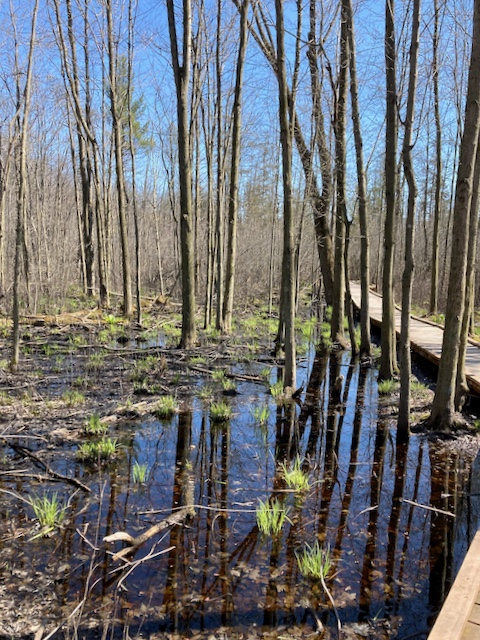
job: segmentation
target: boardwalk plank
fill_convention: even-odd
[[[411,337],[411,345],[413,349],[434,363],[438,365],[441,356],[443,337],[443,327],[429,321],[412,316],[410,329]],[[469,386],[472,392],[480,395],[480,344],[470,341],[467,346],[466,359],[466,373]],[[381,326],[382,314],[382,297],[371,290],[369,299],[371,322],[377,326]],[[361,297],[360,283],[351,282],[350,286],[353,302],[359,309]],[[398,307],[395,312],[395,324],[398,335],[400,331],[401,313]]]
[[[479,625],[479,631],[480,629],[480,605],[475,602],[475,603],[472,608],[472,611],[469,617],[469,621],[476,624],[477,625]]]
[[[480,563],[480,530],[476,535],[470,547],[466,557],[429,636],[429,640],[476,640],[480,639],[480,625],[467,621],[471,618],[480,587],[480,574],[478,570]]]

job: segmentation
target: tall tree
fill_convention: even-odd
[[[236,261],[238,194],[241,145],[242,101],[244,67],[248,40],[248,14],[250,0],[243,0],[240,12],[240,37],[237,60],[234,99],[232,110],[232,142],[229,186],[228,209],[227,247],[226,260],[225,291],[223,310],[223,329],[227,334],[231,331],[234,294],[235,269]]]
[[[397,170],[397,146],[398,130],[397,111],[396,62],[397,56],[395,30],[395,7],[394,0],[385,0],[385,55],[386,77],[386,118],[385,147],[385,203],[386,207],[384,241],[383,277],[382,282],[382,319],[380,377],[387,380],[392,377],[396,369],[396,338],[394,320],[394,275],[396,210]]]
[[[292,132],[289,120],[288,89],[285,54],[285,44],[284,39],[285,33],[283,0],[275,0],[276,27],[277,41],[277,76],[279,92],[279,105],[280,135],[282,151],[283,207],[284,231],[282,282],[282,303],[284,307],[280,315],[284,319],[285,327],[285,354],[284,387],[294,389],[296,384],[296,355],[295,332],[295,256],[294,219],[292,189]]]
[[[310,0],[310,30],[308,36],[308,56],[311,73],[312,115],[312,127],[314,131],[310,146],[307,143],[296,106],[292,89],[288,89],[289,112],[296,147],[304,172],[313,213],[316,240],[324,287],[324,293],[327,304],[331,305],[333,301],[333,278],[334,266],[333,243],[329,223],[329,216],[332,199],[333,182],[328,137],[325,130],[325,118],[322,106],[322,73],[319,67],[319,59],[323,50],[316,32],[316,0]],[[278,76],[278,71],[274,39],[270,31],[270,22],[261,3],[254,4],[253,20],[250,24],[250,32],[268,61],[274,73]],[[320,158],[321,188],[319,185],[316,173],[316,150]],[[239,10],[240,0],[233,0]]]
[[[19,363],[20,340],[20,279],[22,262],[26,263],[25,229],[26,219],[27,161],[27,144],[29,128],[29,121],[31,106],[31,98],[34,52],[36,40],[36,29],[39,1],[35,0],[32,16],[25,82],[24,87],[20,87],[20,69],[16,68],[17,88],[17,112],[19,132],[19,143],[17,209],[16,236],[15,244],[13,294],[12,320],[13,324],[12,341],[12,354],[10,363],[11,369],[15,371]],[[25,277],[29,276],[26,272]]]
[[[216,72],[216,127],[217,149],[217,174],[216,197],[216,258],[217,262],[216,287],[217,304],[216,309],[216,330],[223,331],[224,272],[224,243],[225,173],[225,161],[226,151],[224,143],[225,135],[223,113],[222,50],[222,12],[223,0],[217,0],[217,16],[215,62]]]
[[[403,166],[408,189],[408,202],[406,219],[404,268],[402,282],[402,299],[401,326],[399,350],[400,354],[400,398],[398,418],[398,437],[405,442],[408,436],[410,417],[411,360],[410,343],[410,317],[414,268],[414,262],[413,253],[417,188],[412,159],[412,139],[415,111],[416,90],[418,73],[418,60],[420,17],[420,0],[414,0],[413,9],[410,53],[410,64],[406,114],[404,122],[405,129],[402,152]]]
[[[348,89],[348,61],[349,57],[346,6],[342,1],[341,10],[340,43],[340,54],[334,125],[335,141],[336,199],[335,234],[335,250],[334,293],[332,309],[331,330],[332,340],[341,346],[345,346],[344,327],[345,305],[345,267],[344,262],[346,227],[347,220],[346,199],[346,112]]]
[[[469,389],[466,376],[466,349],[468,341],[470,325],[474,308],[475,291],[474,293],[478,227],[478,209],[480,202],[480,144],[478,144],[473,178],[472,197],[470,206],[469,219],[467,259],[465,293],[465,303],[460,334],[459,351],[459,356],[458,360],[455,399],[455,407],[456,411],[461,411],[464,405]]]
[[[443,170],[442,163],[442,127],[440,113],[439,72],[438,56],[439,34],[439,15],[438,0],[434,0],[434,28],[432,42],[432,72],[434,103],[435,129],[436,138],[435,143],[436,170],[435,177],[435,188],[434,221],[432,240],[431,275],[431,280],[430,301],[429,308],[430,314],[436,314],[438,310],[438,287],[439,265],[439,236],[442,193]]]
[[[167,0],[167,8],[172,64],[176,90],[177,114],[178,162],[180,189],[180,217],[182,292],[182,326],[181,345],[184,349],[194,345],[196,340],[195,316],[196,312],[195,289],[194,223],[192,193],[192,175],[191,146],[188,117],[191,52],[192,18],[191,0],[182,0],[182,36],[181,41],[182,55],[180,56],[176,17],[174,0]]]
[[[480,124],[480,0],[474,0],[473,19],[473,33],[468,78],[468,85],[465,109],[465,123],[460,148],[460,155],[457,176],[453,217],[450,270],[443,342],[436,389],[430,416],[427,422],[430,428],[448,430],[452,428],[456,420],[454,400],[455,396],[457,368],[459,357],[459,340],[465,304],[465,292],[467,263],[469,218],[473,189],[474,170]]]
[[[97,236],[97,258],[99,281],[99,294],[101,307],[109,306],[107,243],[107,234],[103,187],[100,165],[101,155],[97,138],[93,125],[90,68],[89,43],[91,37],[89,19],[89,0],[85,1],[83,16],[83,25],[84,87],[80,85],[80,73],[76,50],[77,36],[75,32],[71,0],[66,0],[67,26],[67,36],[65,37],[60,4],[59,0],[53,0],[54,4],[57,30],[57,38],[61,58],[64,81],[75,118],[78,142],[79,156],[82,190],[82,228],[84,236],[87,265],[92,260],[92,273],[89,277],[87,268],[87,287],[90,280],[93,284],[93,240],[91,235],[92,221],[92,210],[94,210]]]
[[[343,0],[348,30],[349,56],[350,86],[352,113],[352,118],[356,158],[358,211],[361,237],[360,242],[360,269],[361,291],[360,326],[361,331],[360,348],[360,357],[369,358],[371,354],[369,302],[370,270],[370,245],[368,225],[367,204],[367,193],[366,176],[363,152],[363,138],[360,125],[360,113],[358,93],[358,86],[353,12],[351,0]]]
[[[107,34],[107,41],[109,77],[109,92],[114,144],[117,203],[119,219],[120,240],[122,253],[123,311],[125,317],[130,318],[133,312],[130,253],[128,239],[127,204],[123,151],[123,134],[122,111],[119,102],[119,93],[117,89],[117,53],[114,41],[112,0],[106,0]]]

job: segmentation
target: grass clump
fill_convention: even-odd
[[[98,371],[104,366],[105,356],[103,353],[96,352],[89,355],[86,363],[85,367],[87,371]]]
[[[261,426],[265,426],[268,422],[269,417],[270,413],[268,406],[259,406],[252,408],[251,413],[254,421]]]
[[[133,483],[138,484],[145,484],[148,477],[148,463],[143,463],[141,464],[136,461],[135,460],[132,470]]]
[[[51,530],[60,525],[64,518],[65,510],[58,497],[57,493],[50,495],[45,493],[41,496],[36,495],[30,498],[30,502],[36,518],[39,522],[42,528]]]
[[[197,397],[204,402],[212,401],[213,397],[213,391],[212,387],[208,385],[204,385],[199,388],[196,393]]]
[[[216,369],[211,373],[213,381],[222,384],[226,377],[225,370],[223,369]]]
[[[296,551],[295,553],[299,569],[303,577],[316,580],[325,579],[328,574],[331,567],[330,549],[321,547],[317,539],[313,546],[305,545],[304,549],[300,552]]]
[[[84,404],[85,400],[84,394],[74,389],[65,391],[62,395],[62,399],[67,407],[74,407],[79,405]]]
[[[158,418],[163,419],[168,419],[172,418],[174,414],[178,411],[178,407],[176,399],[172,395],[167,395],[160,398],[156,406],[154,413]]]
[[[115,456],[118,451],[119,447],[117,440],[110,438],[104,438],[98,441],[85,443],[80,445],[77,451],[77,458],[82,461],[89,463],[92,463],[96,461],[105,461],[110,460]]]
[[[423,398],[427,396],[428,392],[428,386],[424,383],[418,380],[411,380],[411,393],[414,397],[419,398]]]
[[[222,381],[222,387],[224,392],[228,394],[228,393],[233,394],[236,390],[236,384],[234,380],[228,378],[224,378]]]
[[[284,391],[284,387],[283,382],[282,380],[278,380],[278,381],[270,385],[269,389],[270,393],[275,400],[280,400],[282,396]]]
[[[225,402],[220,401],[218,402],[212,402],[210,409],[210,418],[212,422],[222,422],[226,421],[230,419],[232,415],[232,410],[229,404]]]
[[[292,466],[288,466],[285,462],[280,465],[282,475],[287,486],[297,492],[307,492],[310,488],[309,475],[302,470],[300,457],[297,456]]]
[[[393,379],[386,379],[378,382],[378,391],[379,395],[388,395],[393,393],[396,389],[398,385],[397,381]]]
[[[8,406],[13,404],[14,400],[14,398],[5,391],[0,391],[0,406]]]
[[[282,502],[276,499],[264,502],[259,499],[259,504],[256,510],[256,517],[258,528],[264,535],[275,536],[281,532],[286,519],[287,519],[287,510]]]
[[[84,430],[86,434],[91,435],[105,435],[108,431],[108,425],[102,423],[98,415],[90,415],[84,422]]]

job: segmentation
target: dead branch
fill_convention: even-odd
[[[196,513],[192,507],[187,506],[168,516],[158,523],[154,525],[138,536],[134,538],[126,532],[117,532],[111,535],[104,537],[104,542],[113,542],[121,540],[127,542],[130,546],[124,548],[113,555],[113,560],[118,560],[133,554],[148,540],[154,536],[168,528],[182,523],[189,517],[193,516]]]
[[[51,467],[27,448],[20,445],[9,442],[8,445],[15,451],[20,454],[30,458],[52,477],[65,482],[83,490],[88,493],[90,493],[91,489],[80,481],[79,480],[54,471]]]

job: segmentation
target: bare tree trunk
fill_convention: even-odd
[[[346,233],[345,226],[347,218],[346,203],[346,107],[348,88],[348,60],[349,56],[348,43],[347,20],[345,3],[342,1],[341,14],[340,57],[337,85],[336,107],[334,124],[336,159],[336,202],[334,293],[332,309],[331,332],[332,341],[344,348],[346,347],[344,331],[345,301],[345,267],[344,263],[345,251],[345,237]]]
[[[370,275],[370,246],[368,223],[366,178],[363,154],[363,139],[360,126],[360,113],[358,95],[358,84],[356,66],[356,48],[352,4],[351,0],[343,0],[345,8],[348,31],[349,53],[350,87],[353,129],[355,145],[358,191],[358,209],[361,238],[360,239],[360,270],[361,292],[360,327],[361,332],[360,347],[360,356],[368,359],[371,355],[370,326],[369,299]]]
[[[217,18],[216,41],[215,63],[216,69],[216,115],[217,129],[216,133],[217,141],[217,174],[216,197],[216,223],[215,227],[216,241],[216,261],[216,329],[223,332],[223,309],[224,287],[224,193],[225,189],[224,172],[224,161],[225,151],[223,139],[224,135],[223,111],[222,104],[223,97],[222,92],[222,62],[221,58],[222,8],[223,0],[217,0]]]
[[[232,328],[232,321],[236,256],[237,217],[238,205],[238,189],[241,147],[242,101],[243,75],[248,38],[248,20],[249,0],[243,0],[240,13],[240,35],[236,71],[236,76],[232,114],[233,118],[232,129],[232,146],[228,206],[228,228],[224,302],[222,323],[224,332],[230,333]]]
[[[457,369],[459,357],[459,343],[465,303],[466,274],[468,247],[468,232],[469,218],[472,196],[472,187],[480,124],[480,0],[475,0],[474,5],[472,45],[468,81],[468,87],[465,111],[465,124],[461,142],[455,198],[452,234],[451,260],[442,354],[438,374],[436,390],[428,423],[429,427],[449,430],[455,424],[455,408],[454,403]]]
[[[282,279],[285,278],[284,294],[285,352],[284,389],[294,389],[296,384],[296,354],[295,331],[295,264],[294,220],[292,190],[292,136],[288,113],[288,93],[285,55],[284,32],[283,0],[275,0],[277,44],[277,75],[279,90],[279,111],[282,153],[283,201],[284,231],[283,264]]]
[[[394,10],[394,0],[385,0],[385,52],[386,74],[386,116],[385,179],[386,214],[385,221],[384,252],[382,288],[382,316],[380,378],[389,379],[394,375],[396,368],[396,339],[394,321],[394,269],[395,247],[396,194],[397,182],[397,139],[398,135],[397,114],[396,65],[396,52]]]
[[[119,220],[120,239],[122,255],[123,297],[123,313],[126,318],[131,318],[133,311],[133,306],[131,282],[131,276],[130,253],[128,239],[127,204],[123,156],[122,125],[122,119],[121,110],[118,103],[119,99],[117,88],[117,55],[114,44],[113,25],[112,0],[106,0],[107,34],[107,40],[109,64],[109,91],[114,143],[116,179],[117,201]]]
[[[310,197],[313,210],[317,247],[323,279],[325,300],[329,306],[333,301],[333,275],[334,267],[333,244],[329,225],[328,214],[330,210],[333,184],[331,168],[330,153],[327,143],[320,97],[321,93],[321,86],[317,64],[318,55],[315,28],[316,5],[315,0],[310,0],[311,29],[309,35],[309,47],[311,51],[309,55],[309,61],[314,78],[312,82],[312,95],[315,107],[312,116],[315,124],[316,134],[312,146],[318,145],[320,157],[320,169],[322,177],[322,188],[321,192],[316,179],[314,160],[314,149],[308,148],[296,111],[292,92],[287,89],[289,105],[289,111],[296,147],[304,170],[306,183],[309,187]],[[254,19],[257,29],[250,23],[250,32],[267,59],[274,73],[278,76],[278,70],[273,42],[269,29],[269,23],[259,3],[255,5]],[[233,0],[237,8],[240,9],[240,0]],[[315,60],[310,61],[311,55]]]
[[[85,0],[84,19],[84,44],[83,42],[85,77],[85,104],[83,110],[80,100],[80,95],[76,57],[76,39],[73,28],[71,5],[71,0],[66,0],[67,12],[67,34],[70,47],[70,56],[68,52],[64,33],[59,0],[54,0],[55,11],[58,33],[58,42],[62,59],[63,68],[70,90],[70,96],[77,125],[77,134],[79,141],[85,139],[85,181],[82,185],[82,194],[85,200],[82,205],[84,215],[90,216],[92,196],[89,181],[93,176],[95,203],[95,218],[96,222],[100,305],[105,308],[109,304],[108,281],[108,269],[106,216],[104,205],[104,194],[99,163],[101,158],[97,140],[92,126],[91,113],[89,48],[89,20],[88,13],[89,1]],[[84,222],[87,226],[91,223]]]
[[[10,364],[11,370],[15,371],[18,367],[20,346],[20,307],[19,294],[21,263],[26,258],[23,254],[26,250],[24,237],[25,233],[27,170],[26,160],[29,119],[31,104],[31,95],[33,64],[33,56],[35,45],[37,16],[38,12],[38,0],[35,0],[33,9],[25,84],[23,90],[19,87],[20,77],[19,69],[16,74],[17,82],[17,93],[19,102],[17,111],[19,119],[19,141],[20,145],[19,152],[18,181],[16,238],[15,245],[13,295],[12,320],[13,324],[12,341],[12,354]],[[23,104],[23,111],[20,122],[20,111]]]
[[[127,71],[127,104],[128,126],[129,148],[132,176],[132,207],[134,223],[135,237],[135,263],[136,267],[135,272],[136,306],[136,320],[139,326],[142,321],[141,296],[141,277],[140,254],[140,235],[139,214],[137,205],[136,172],[136,158],[134,142],[133,129],[132,98],[132,75],[133,53],[134,22],[132,0],[129,0],[128,7],[128,19],[129,29],[128,48]]]
[[[412,160],[412,137],[415,112],[415,106],[417,79],[420,17],[420,0],[414,0],[413,7],[412,27],[410,51],[410,65],[404,138],[402,152],[404,171],[408,187],[408,206],[406,219],[404,271],[402,281],[402,295],[401,328],[399,349],[400,355],[400,398],[397,425],[397,437],[402,443],[408,440],[410,417],[411,358],[410,347],[410,317],[414,268],[414,259],[413,254],[417,189]]]
[[[195,267],[193,228],[191,149],[188,120],[189,86],[190,71],[192,19],[191,14],[191,0],[182,0],[183,13],[182,20],[182,58],[180,62],[174,0],[167,0],[168,19],[172,61],[177,97],[179,168],[181,218],[180,223],[182,263],[182,326],[181,347],[186,348],[192,347],[196,340],[196,333],[195,316],[196,312],[194,271]]]
[[[439,80],[438,81],[439,71],[438,65],[439,17],[438,0],[434,0],[434,30],[432,44],[432,74],[434,97],[435,131],[436,131],[436,161],[435,194],[434,225],[432,239],[431,279],[430,303],[429,308],[430,314],[436,314],[438,310],[438,286],[439,264],[439,233],[442,193],[442,183],[443,179],[442,170],[442,131],[440,115]]]
[[[461,411],[464,405],[469,389],[467,382],[465,369],[466,361],[466,350],[469,334],[470,322],[474,308],[474,288],[478,223],[478,208],[480,201],[480,142],[477,147],[477,151],[475,163],[472,198],[470,207],[467,258],[467,266],[465,292],[465,304],[460,335],[459,350],[459,357],[457,367],[456,389],[455,396],[455,411]]]

